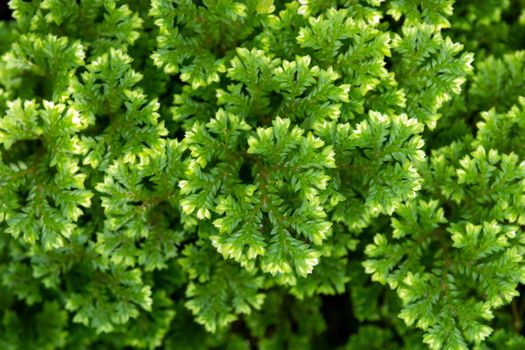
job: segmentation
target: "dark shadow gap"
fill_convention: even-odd
[[[0,20],[13,20],[12,14],[12,10],[9,8],[8,3],[7,1],[0,1]]]

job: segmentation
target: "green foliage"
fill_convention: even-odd
[[[521,0],[490,1],[418,0],[150,0],[10,0],[12,20],[0,21],[0,349],[233,349],[524,349],[523,333],[525,268],[525,199],[525,60],[524,51],[525,2]]]

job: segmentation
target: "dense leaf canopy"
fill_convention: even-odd
[[[0,349],[325,349],[464,350],[525,349],[524,324],[525,306],[525,210],[525,0],[22,0],[9,0],[0,28]]]

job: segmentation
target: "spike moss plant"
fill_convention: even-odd
[[[525,0],[9,0],[0,23],[0,349],[343,349],[478,349],[525,349],[525,210]]]

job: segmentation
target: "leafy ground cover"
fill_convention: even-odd
[[[13,0],[0,3],[0,222],[0,349],[397,349],[524,349],[525,271],[525,0],[199,0]]]

